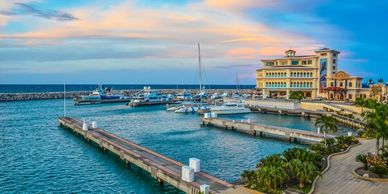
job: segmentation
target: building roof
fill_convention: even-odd
[[[315,51],[315,52],[319,53],[320,52],[334,52],[338,54],[339,53],[341,52],[327,48],[322,48]]]

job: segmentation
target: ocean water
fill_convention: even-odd
[[[34,84],[30,85],[26,84],[0,84],[0,93],[30,93],[53,92],[62,92],[64,86],[61,84]],[[104,84],[103,87],[110,87],[115,90],[143,89],[144,86],[150,86],[154,89],[197,89],[200,87],[197,85],[160,85],[152,84],[148,85],[132,84]],[[96,84],[69,84],[65,86],[67,91],[91,91],[97,88],[99,86]],[[236,85],[205,85],[205,88],[212,89],[237,89]],[[245,89],[254,89],[256,85],[242,85],[238,88]]]
[[[0,104],[0,193],[134,193],[139,194],[152,193],[181,193],[170,185],[161,186],[147,173],[138,168],[127,169],[123,162],[109,154],[90,144],[68,131],[58,127],[57,118],[63,114],[63,100],[38,100],[30,101],[4,102]],[[79,118],[84,118],[90,121],[97,121],[98,126],[167,156],[187,164],[190,157],[195,157],[201,159],[201,169],[224,180],[231,182],[238,180],[243,170],[253,168],[260,159],[270,154],[279,153],[288,148],[302,145],[264,138],[256,138],[243,134],[206,127],[200,127],[200,117],[194,114],[178,114],[170,112],[166,112],[163,106],[143,107],[130,108],[122,104],[105,104],[78,106],[73,106],[71,101],[67,101],[68,116]],[[266,114],[248,114],[232,117],[236,119],[247,118],[256,118],[255,122],[264,122],[275,125],[314,131],[313,120],[296,117],[288,117]]]

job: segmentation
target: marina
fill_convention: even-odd
[[[166,157],[151,150],[147,149],[99,128],[91,126],[82,121],[67,117],[63,117],[59,118],[60,126],[67,128],[84,137],[87,141],[91,141],[97,144],[104,150],[109,150],[120,157],[120,159],[124,160],[127,165],[135,165],[149,172],[151,176],[157,179],[160,184],[166,182],[183,191],[190,194],[199,194],[200,192],[221,193],[230,189],[233,189],[233,185],[205,173],[199,171],[199,169],[192,173],[193,178],[189,180],[189,182],[182,180],[184,176],[184,171],[182,170],[186,167],[190,169],[192,168],[188,166],[185,166],[181,163]]]
[[[79,193],[95,191],[112,193],[131,192],[143,194],[150,193],[183,193],[166,183],[162,188],[157,181],[145,171],[133,165],[129,171],[121,160],[101,151],[97,147],[58,127],[57,118],[63,114],[63,100],[36,100],[34,101],[18,101],[1,103],[1,119],[7,122],[0,122],[3,134],[2,142],[5,146],[0,148],[5,157],[0,163],[0,171],[7,180],[2,179],[3,185],[0,189],[0,193],[9,193],[5,191],[22,190],[30,193],[67,192],[71,191]],[[166,112],[164,106],[129,107],[122,104],[96,104],[88,106],[74,106],[72,102],[67,100],[67,115],[97,122],[99,127],[142,146],[153,150],[179,162],[188,164],[189,158],[194,157],[201,160],[201,169],[206,172],[232,184],[239,179],[242,171],[248,167],[255,167],[257,159],[271,154],[281,152],[292,147],[301,147],[302,145],[263,138],[257,139],[242,134],[226,132],[208,127],[200,127],[200,117],[196,114],[178,114],[171,112]],[[291,116],[288,120],[293,123],[293,127],[299,127],[310,129],[312,121]],[[263,115],[268,122],[277,122],[278,115]],[[22,182],[24,186],[15,188],[16,184]],[[32,147],[38,148],[33,151],[27,151]],[[50,171],[50,176],[44,173]]]

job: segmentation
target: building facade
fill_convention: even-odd
[[[272,59],[267,59],[261,60],[263,64],[263,68],[256,70],[256,87],[261,93],[264,98],[272,97],[273,98],[289,98],[291,92],[296,91],[302,91],[305,98],[309,98],[313,99],[318,98],[323,98],[331,100],[354,100],[359,97],[369,98],[371,95],[371,88],[362,88],[362,77],[351,76],[345,72],[338,70],[338,57],[340,53],[339,51],[324,48],[315,51],[313,55],[309,55],[297,56],[295,50],[287,50],[284,57]]]

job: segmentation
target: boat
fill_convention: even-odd
[[[126,102],[130,101],[130,97],[124,95],[120,93],[113,93],[110,87],[108,87],[104,89],[102,88],[102,84],[101,84],[94,90],[93,90],[91,94],[87,95],[82,95],[74,98],[74,105],[89,104],[106,103],[111,102]]]
[[[184,91],[180,93],[175,97],[179,100],[189,100],[193,99],[193,97],[190,92],[185,89],[186,90],[182,90]]]
[[[138,106],[153,105],[157,105],[170,103],[173,101],[172,100],[171,96],[170,96],[163,94],[156,90],[151,89],[151,87],[147,86],[149,87],[144,87],[143,92],[138,94],[132,98],[130,102],[129,101],[128,106]]]
[[[171,104],[167,104],[166,107],[166,111],[175,111],[183,107],[184,106],[198,106],[199,104],[198,102],[194,101],[178,101],[176,102]]]
[[[215,113],[218,115],[231,114],[239,114],[250,113],[251,111],[250,109],[245,107],[243,103],[239,102],[227,102],[220,106],[212,106],[208,107],[208,112]]]

